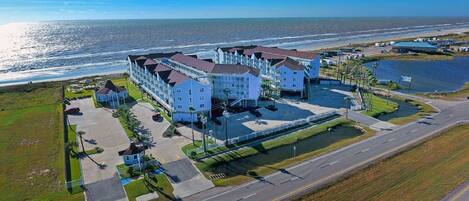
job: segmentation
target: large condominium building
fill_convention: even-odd
[[[212,97],[223,100],[230,100],[232,105],[238,104],[244,106],[256,106],[260,93],[261,80],[259,70],[245,65],[233,64],[218,64],[208,61],[199,59],[195,56],[190,56],[181,54],[177,54],[163,61],[174,68],[191,76],[201,78],[199,79],[204,80],[210,84],[212,88]]]
[[[131,55],[128,57],[129,63],[129,71],[131,79],[150,95],[171,114],[173,121],[182,121],[189,122],[198,120],[197,114],[204,113],[209,113],[211,109],[211,88],[210,84],[201,82],[186,75],[162,63],[157,63],[155,59],[161,58],[154,55],[136,56]]]
[[[235,46],[237,47],[217,48],[217,62],[223,64],[239,64],[251,66],[260,70],[260,72],[263,78],[273,80],[280,89],[284,91],[296,91],[303,92],[304,86],[304,78],[315,79],[319,77],[320,57],[314,53],[283,49],[273,47],[251,46]]]
[[[248,66],[235,64],[218,64],[205,60],[198,59],[196,56],[190,56],[175,52],[176,53],[166,53],[152,54],[141,56],[136,56],[130,55],[128,58],[130,67],[129,71],[131,79],[138,84],[156,100],[164,106],[166,110],[172,113],[173,120],[178,121],[197,121],[197,116],[190,116],[191,113],[197,113],[206,112],[210,114],[211,106],[211,99],[215,98],[223,100],[230,100],[232,105],[252,106],[256,105],[260,94],[260,82],[261,82],[259,70]],[[190,107],[194,107],[194,111],[189,110]]]

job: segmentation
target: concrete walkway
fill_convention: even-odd
[[[150,104],[141,102],[131,107],[138,120],[140,120],[145,130],[151,134],[153,138],[153,144],[147,152],[161,162],[166,170],[166,173],[174,189],[173,194],[178,198],[183,198],[206,190],[214,187],[213,183],[209,180],[205,178],[203,174],[198,170],[182,151],[181,148],[185,145],[192,143],[191,138],[184,136],[175,136],[171,138],[164,138],[162,134],[170,125],[168,121],[153,121],[151,117],[154,113],[153,108]]]
[[[363,124],[368,126],[372,129],[378,131],[382,131],[391,130],[397,126],[388,122],[382,121],[381,121],[377,119],[363,114],[359,112],[353,111],[349,111],[348,116],[348,118],[352,120]]]
[[[128,200],[120,183],[119,177],[117,176],[115,166],[119,164],[123,163],[117,152],[126,148],[129,146],[129,140],[118,120],[112,117],[111,112],[102,108],[95,109],[91,99],[84,99],[71,102],[71,107],[79,107],[83,114],[75,116],[69,114],[68,118],[71,125],[77,125],[77,131],[83,131],[87,133],[84,136],[84,146],[86,151],[98,147],[104,148],[104,152],[86,157],[81,160],[86,191],[86,197],[88,201],[101,201]],[[105,166],[101,168],[98,164],[104,164]],[[80,142],[78,138],[76,142]]]
[[[455,189],[442,199],[442,201],[468,201],[469,199],[469,181],[466,181]]]

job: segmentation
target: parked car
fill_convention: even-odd
[[[160,113],[156,113],[153,115],[152,116],[153,121],[161,121],[163,118],[161,114]]]
[[[72,107],[74,108],[70,108],[66,110],[65,109],[65,114],[76,114],[80,113],[80,108],[76,107]]]

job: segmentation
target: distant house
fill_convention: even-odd
[[[422,52],[431,53],[439,51],[437,50],[439,49],[435,46],[427,42],[399,42],[392,45],[392,50],[395,52],[399,53],[418,52]]]
[[[128,94],[127,90],[123,87],[119,87],[113,84],[111,80],[107,80],[103,88],[100,89],[95,92],[96,97],[96,101],[100,103],[103,103],[110,106],[110,107],[114,108],[118,107],[121,103],[123,103],[128,96]]]
[[[126,165],[131,166],[141,164],[143,161],[144,152],[146,148],[147,147],[142,146],[138,146],[134,143],[131,143],[129,147],[126,149],[118,152],[119,156],[123,157],[124,163]]]

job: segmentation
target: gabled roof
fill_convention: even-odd
[[[137,60],[146,60],[148,58],[153,59],[170,58],[170,57],[176,55],[174,54],[179,54],[182,52],[169,52],[165,53],[154,53],[143,55],[128,55],[128,58],[133,62]]]
[[[198,59],[191,56],[189,56],[182,54],[177,54],[169,58],[172,60],[183,64],[194,68],[204,72],[210,73],[213,69],[215,65],[215,64],[210,62]]]
[[[131,143],[129,147],[126,149],[118,152],[119,156],[129,155],[133,155],[138,154],[144,151],[145,151],[146,147],[144,146],[138,146],[134,144],[136,143]]]
[[[234,46],[236,47],[226,48],[222,48],[221,47],[222,51],[227,51],[232,53],[236,52],[240,53],[241,51],[243,55],[251,56],[252,54],[263,53],[271,54],[269,55],[265,55],[267,60],[269,56],[274,57],[272,55],[275,55],[277,57],[292,57],[304,59],[313,59],[317,56],[316,55],[315,53],[302,51],[294,50],[283,49],[275,47],[253,46]],[[270,58],[273,59],[277,59],[279,58]],[[255,56],[259,58],[257,55]]]
[[[123,87],[121,87],[115,86],[111,80],[107,80],[103,88],[102,88],[95,92],[98,94],[107,94],[112,91],[113,91],[117,93],[124,91],[126,91],[127,90]]]
[[[190,79],[189,77],[184,74],[172,69],[169,67],[161,63],[157,65],[153,72],[158,74],[163,81],[168,84],[172,86],[185,81],[186,80]]]
[[[249,73],[255,76],[259,76],[260,71],[258,69],[244,65],[236,64],[216,64],[211,73],[220,74],[240,74]]]
[[[304,70],[305,67],[297,61],[292,59],[288,57],[287,58],[280,62],[274,65],[277,68],[284,66],[292,70]]]

